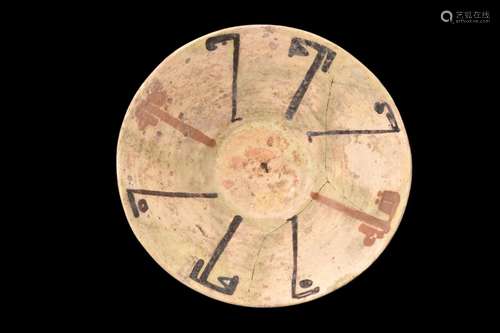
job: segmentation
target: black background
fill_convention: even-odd
[[[42,296],[37,298],[38,309],[48,309],[52,316],[68,318],[82,324],[94,323],[97,319],[126,324],[134,320],[166,327],[173,323],[188,327],[199,323],[215,329],[230,329],[228,322],[246,320],[281,320],[283,324],[299,321],[307,325],[326,320],[331,329],[348,318],[356,325],[390,326],[393,318],[408,319],[408,325],[428,324],[432,321],[448,324],[471,320],[477,314],[489,316],[482,300],[493,297],[490,289],[492,258],[495,252],[491,217],[487,217],[489,196],[484,188],[491,187],[496,169],[491,154],[496,151],[493,94],[499,84],[490,81],[494,71],[496,12],[490,7],[386,7],[357,4],[350,8],[316,2],[278,5],[241,2],[230,5],[186,3],[182,5],[75,8],[67,8],[53,19],[44,19],[43,30],[32,29],[35,41],[30,50],[43,52],[39,59],[50,89],[58,88],[61,108],[51,108],[51,130],[42,132],[55,150],[44,157],[52,167],[46,166],[51,188],[65,188],[64,195],[47,196],[58,215],[52,218],[55,228],[42,247],[50,249],[50,255],[34,254],[35,271],[44,275],[31,284]],[[289,26],[315,33],[341,46],[368,67],[386,87],[398,106],[410,140],[413,162],[412,190],[402,223],[386,250],[369,269],[346,286],[320,299],[297,306],[273,309],[256,309],[234,306],[213,300],[186,287],[162,270],[140,245],[128,225],[117,191],[115,156],[119,130],[128,105],[142,82],[163,59],[178,48],[196,38],[219,29],[243,24],[272,24]],[[439,19],[443,9],[458,10],[489,10],[492,22],[488,24],[446,24]],[[58,304],[57,308],[48,305],[48,299]]]

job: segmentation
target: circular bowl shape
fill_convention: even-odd
[[[128,221],[137,238],[158,264],[179,281],[198,292],[221,301],[250,307],[280,307],[306,302],[327,294],[344,285],[365,270],[382,252],[394,234],[401,220],[409,194],[411,179],[411,156],[407,137],[402,120],[392,98],[373,74],[351,55],[333,43],[310,33],[288,27],[254,25],[230,28],[212,33],[185,45],[165,59],[146,80],[133,99],[123,121],[117,149],[117,167],[119,191]]]

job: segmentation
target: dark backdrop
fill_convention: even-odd
[[[331,2],[307,2],[282,4],[239,2],[231,5],[187,3],[168,5],[67,8],[53,20],[47,20],[33,49],[49,49],[47,72],[49,79],[54,67],[62,71],[56,84],[63,92],[64,108],[53,110],[55,131],[46,134],[58,150],[59,165],[57,179],[68,191],[57,200],[59,208],[56,241],[47,241],[51,249],[51,264],[40,287],[46,297],[56,299],[60,316],[73,319],[79,323],[93,323],[95,319],[114,319],[123,324],[137,319],[167,327],[173,322],[186,329],[197,322],[215,329],[235,329],[230,320],[281,319],[283,323],[299,320],[307,325],[326,319],[331,329],[346,319],[352,319],[355,327],[366,324],[377,327],[390,326],[393,318],[408,319],[407,324],[455,323],[472,318],[473,311],[482,309],[483,297],[490,297],[491,254],[495,252],[491,224],[497,223],[486,216],[490,207],[484,187],[492,187],[495,170],[492,154],[496,154],[494,115],[497,111],[492,102],[493,91],[499,83],[492,83],[494,48],[498,36],[493,32],[497,13],[490,7],[380,7],[354,3],[350,9]],[[399,229],[384,253],[369,269],[346,286],[317,300],[297,306],[273,309],[251,309],[218,302],[189,289],[164,272],[144,250],[129,228],[117,191],[115,156],[119,129],[129,103],[142,82],[163,59],[178,48],[196,38],[219,29],[244,24],[273,24],[291,26],[317,34],[344,48],[370,69],[385,86],[397,104],[410,139],[413,161],[413,183],[408,205]],[[440,14],[444,10],[490,10],[490,24],[448,24],[441,21]],[[44,34],[54,37],[47,41]]]

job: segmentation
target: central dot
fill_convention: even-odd
[[[260,167],[267,173],[269,173],[268,165],[267,162],[261,162]]]

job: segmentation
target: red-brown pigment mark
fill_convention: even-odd
[[[168,124],[183,134],[183,135],[191,138],[210,147],[214,147],[216,145],[216,141],[209,137],[199,130],[187,124],[165,112],[161,109],[168,109],[168,105],[164,104],[167,100],[170,104],[172,100],[167,95],[160,83],[154,81],[149,88],[150,93],[147,100],[141,101],[137,107],[136,115],[138,126],[141,131],[145,130],[149,126],[156,126],[158,122],[158,119]]]
[[[383,237],[384,233],[385,232],[376,229],[366,224],[362,223],[359,227],[358,229],[361,233],[365,234],[364,243],[365,246],[369,246],[373,245],[376,239],[377,238],[381,239]]]
[[[265,162],[275,158],[276,157],[275,153],[271,150],[264,148],[250,148],[245,151],[245,156],[249,159],[258,160],[256,161]]]
[[[378,208],[383,212],[389,216],[389,223],[393,217],[400,202],[400,196],[398,192],[390,191],[379,191],[377,195],[379,199],[376,199],[376,203],[378,203]]]
[[[376,217],[367,214],[363,212],[346,206],[332,199],[323,196],[316,192],[311,192],[311,198],[321,203],[338,210],[353,218],[357,219],[363,222],[358,229],[361,233],[365,234],[364,243],[365,246],[369,246],[373,245],[376,239],[381,239],[385,233],[389,231],[391,221],[400,202],[400,197],[399,193],[391,191],[379,191],[377,195],[379,199],[375,200],[378,205],[378,209],[389,216],[388,220],[384,221]]]
[[[150,109],[152,113],[158,117],[159,119],[168,124],[174,128],[179,131],[185,136],[192,138],[194,140],[204,144],[210,147],[214,147],[216,144],[215,140],[207,136],[199,130],[189,125],[184,123],[176,118],[173,117],[169,114],[162,111],[157,107],[151,107]]]
[[[135,114],[137,123],[140,130],[143,131],[149,126],[156,126],[159,120],[147,112],[147,110],[143,108],[142,109],[143,105],[142,103],[138,105],[138,109]]]
[[[389,232],[389,225],[387,222],[376,217],[365,213],[356,209],[354,209],[344,205],[341,203],[329,198],[322,195],[316,192],[311,192],[311,198],[319,202],[337,210],[353,218],[369,224],[382,230],[385,232]]]

